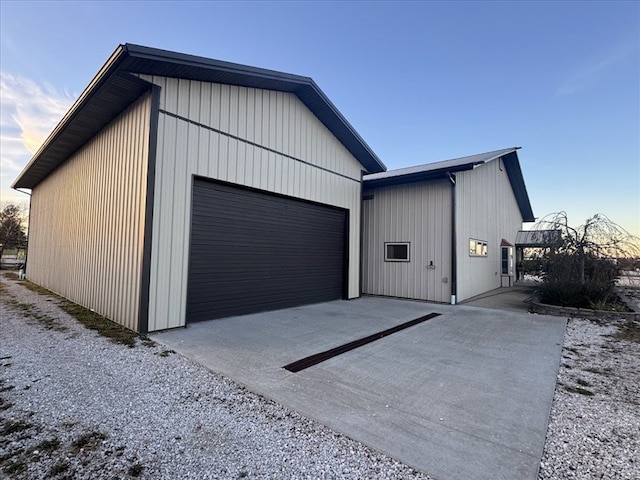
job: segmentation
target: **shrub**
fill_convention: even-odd
[[[541,302],[554,305],[584,308],[593,308],[594,304],[606,304],[614,294],[615,281],[618,273],[616,265],[607,259],[596,258],[591,256],[584,256],[584,282],[581,278],[581,261],[577,253],[569,254],[553,254],[547,258],[543,282],[538,292]]]

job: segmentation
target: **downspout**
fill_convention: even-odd
[[[363,183],[364,181],[364,171],[361,170],[360,175],[360,241],[359,264],[359,289],[358,296],[361,297],[363,292],[363,282],[364,264],[363,266],[364,258],[363,254],[364,252],[364,187]]]
[[[456,305],[457,287],[457,260],[456,229],[456,175],[448,171],[447,174],[452,186],[451,193],[451,276],[451,294],[450,305]]]

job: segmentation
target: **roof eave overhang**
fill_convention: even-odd
[[[91,138],[151,87],[149,83],[134,76],[119,71],[119,67],[126,55],[125,47],[119,46],[92,80],[28,163],[10,187],[17,189],[32,189],[87,142]]]
[[[535,222],[535,219],[527,191],[518,157],[516,151],[514,151],[502,157],[504,166],[521,213],[523,222]]]
[[[305,104],[359,162],[367,173],[385,172],[386,167],[311,78],[156,49],[126,43],[117,48],[12,184],[12,188],[33,188],[143,93],[151,88],[151,84],[139,78],[134,74],[144,74],[173,77],[273,90],[293,93]]]
[[[373,188],[429,181],[448,178],[448,174],[472,169],[479,164],[478,162],[466,164],[423,172],[417,172],[404,175],[400,175],[381,178],[367,179],[365,178],[363,183],[365,188]]]
[[[415,172],[402,175],[393,175],[392,172],[388,172],[378,179],[374,174],[373,178],[364,178],[364,188],[371,188],[382,187],[429,181],[439,179],[447,178],[449,173],[454,173],[472,169],[483,164],[502,158],[517,203],[522,217],[522,222],[534,222],[535,218],[532,209],[517,154],[517,150],[521,147],[515,147],[501,151],[500,154],[478,161],[459,164],[432,170]]]

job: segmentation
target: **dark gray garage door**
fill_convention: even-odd
[[[187,321],[190,322],[289,307],[343,298],[345,269],[346,211],[339,209],[212,182],[196,178],[194,182],[187,306]]]

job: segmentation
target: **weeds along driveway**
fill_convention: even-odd
[[[213,370],[228,376],[244,385],[439,479],[536,479],[542,453],[561,352],[565,319],[463,306],[449,306],[371,297],[356,300],[333,302],[265,313],[192,324],[186,328],[152,335],[153,339]],[[439,316],[296,373],[285,370],[284,365],[434,312]]]

